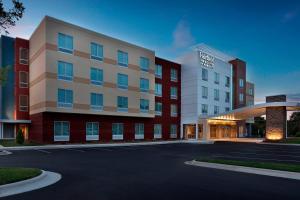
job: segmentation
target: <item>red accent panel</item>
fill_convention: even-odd
[[[29,65],[24,65],[19,63],[19,58],[20,48],[25,48],[29,49],[29,41],[24,39],[16,38],[15,43],[15,66],[14,64],[15,77],[15,119],[20,120],[28,120],[29,118],[29,109],[28,107],[28,112],[20,111],[19,108],[19,96],[22,95],[27,95],[28,97],[28,102],[29,100],[29,86],[28,84],[28,88],[20,88],[19,85],[19,73],[20,71],[24,71],[28,73],[29,76]]]
[[[233,109],[241,108],[246,106],[246,64],[244,61],[238,59],[230,61],[233,67]],[[242,89],[239,85],[239,79],[243,79],[244,81],[244,86]],[[239,102],[239,95],[240,93],[244,94],[244,97],[243,102]]]

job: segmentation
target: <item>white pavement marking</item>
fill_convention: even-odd
[[[118,147],[118,149],[131,150],[139,150],[137,148],[127,147],[129,146],[125,146],[121,147]]]
[[[35,149],[35,151],[42,152],[42,153],[51,154],[51,152],[49,151],[44,150],[40,149]]]
[[[253,174],[269,176],[282,178],[286,178],[291,179],[300,180],[300,173],[283,171],[266,169],[256,168],[240,166],[232,165],[220,164],[204,162],[201,162],[193,160],[194,161],[186,161],[185,164],[200,167],[210,168],[238,172]]]
[[[87,152],[82,150],[77,149],[67,148],[65,148],[65,150],[74,151],[84,153],[82,152]]]
[[[61,175],[57,173],[46,171],[42,171],[42,174],[38,176],[31,179],[26,180],[0,186],[0,197],[4,197],[22,193],[30,191],[35,190],[51,185],[55,183],[61,179]]]
[[[12,154],[13,153],[5,150],[3,150],[1,151],[0,149],[0,156],[3,156]]]
[[[109,151],[111,152],[114,150],[106,148],[105,148],[101,147],[103,148],[88,148],[96,151],[103,151],[101,150],[105,151]]]
[[[261,158],[253,157],[237,156],[231,156],[223,154],[216,154],[214,155],[213,156],[213,157],[217,157],[230,158],[248,159],[263,160],[273,161],[284,162],[296,162],[300,163],[300,160],[284,160],[286,159],[282,160],[269,158]]]

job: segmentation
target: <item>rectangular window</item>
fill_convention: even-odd
[[[220,74],[216,72],[214,72],[214,82],[215,84],[219,84],[220,78]]]
[[[219,114],[219,107],[218,106],[214,106],[214,114]]]
[[[162,78],[162,66],[158,64],[156,64],[155,69],[155,74],[156,78]]]
[[[149,59],[144,57],[140,57],[140,68],[143,72],[144,71],[148,72],[149,70]]]
[[[226,76],[225,79],[225,87],[230,87],[230,77]]]
[[[155,102],[155,115],[160,116],[162,115],[162,103],[158,102]]]
[[[244,86],[244,79],[239,79],[239,85],[242,89]]]
[[[253,95],[253,89],[251,88],[249,88],[249,95]]]
[[[118,59],[117,57],[118,61],[118,64],[119,66],[128,67],[128,53],[126,52],[124,52],[120,50],[119,49],[117,53],[118,55]]]
[[[100,111],[104,110],[103,109],[103,94],[93,93],[91,93],[90,96],[90,109]]]
[[[202,98],[207,99],[208,97],[208,88],[204,86],[202,86]]]
[[[19,111],[28,112],[28,103],[29,105],[28,100],[28,95],[20,95],[19,98]]]
[[[73,54],[73,38],[72,36],[61,33],[58,33],[58,50],[62,52]]]
[[[128,89],[128,75],[119,73],[117,75],[118,88],[123,89]]]
[[[103,84],[103,70],[101,69],[99,69],[91,67],[90,72],[90,83],[95,85],[99,85],[99,86]]]
[[[57,97],[58,101],[57,103],[57,107],[66,108],[72,108],[73,106],[73,92],[72,90],[64,89],[58,89]]]
[[[207,81],[208,81],[208,70],[203,68],[202,69],[202,80]]]
[[[19,87],[22,88],[28,88],[28,80],[29,82],[28,77],[28,72],[20,71],[19,74]]]
[[[225,102],[228,103],[230,102],[230,92],[225,92]]]
[[[170,138],[177,138],[177,125],[175,124],[171,124],[170,129]]]
[[[177,117],[177,105],[175,104],[171,104],[171,116],[173,117]]]
[[[228,108],[227,106],[225,109],[225,112],[229,112],[230,110],[229,106]]]
[[[155,95],[161,97],[162,95],[162,85],[158,83],[155,83]]]
[[[149,80],[144,78],[140,78],[140,91],[143,92],[148,92],[149,90]]]
[[[140,99],[140,112],[147,113],[149,112],[149,100],[145,99]]]
[[[161,124],[154,124],[154,138],[157,139],[162,138],[162,128]]]
[[[202,104],[201,106],[202,110],[202,114],[208,114],[208,105],[206,104]]]
[[[58,78],[59,80],[63,80],[72,81],[73,79],[73,65],[74,64],[61,61],[58,61]]]
[[[171,87],[171,99],[177,99],[177,87]]]
[[[99,140],[99,123],[97,122],[87,122],[86,125],[86,140],[88,141],[95,140]]]
[[[26,48],[20,48],[19,51],[19,63],[24,65],[28,65],[29,57],[29,50]]]
[[[128,112],[128,97],[119,96],[117,97],[117,101],[118,111],[121,112]]]
[[[214,89],[214,99],[215,101],[219,101],[219,90],[218,89]]]
[[[115,140],[123,140],[123,123],[112,123],[112,139]]]
[[[103,46],[99,44],[93,42],[92,41],[90,45],[91,49],[91,59],[96,59],[94,60],[102,61],[103,59]]]
[[[135,139],[144,139],[144,124],[142,123],[136,123],[135,126]]]
[[[242,93],[239,94],[239,99],[240,103],[243,103],[244,99],[244,94]]]
[[[55,121],[54,124],[54,141],[69,141],[70,131],[70,123],[66,121]]]
[[[178,76],[177,69],[171,68],[171,81],[177,82],[178,78]]]

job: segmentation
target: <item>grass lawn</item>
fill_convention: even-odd
[[[31,168],[0,168],[0,185],[7,184],[24,180],[32,178],[37,176],[41,174],[43,172],[39,169]]]
[[[282,143],[295,144],[300,144],[300,137],[290,137],[292,138],[288,138],[282,141]]]
[[[9,140],[0,140],[0,145],[4,146],[5,147],[20,146],[30,146],[41,145],[39,144],[30,142],[26,142],[26,140],[24,144],[20,144],[16,143],[17,142],[13,139]]]
[[[235,160],[219,159],[201,158],[199,159],[197,159],[197,161],[204,162],[214,163],[231,165],[242,166],[258,168],[266,169],[277,170],[293,172],[299,172],[300,174],[300,165],[292,164],[278,163],[264,162],[246,161]]]

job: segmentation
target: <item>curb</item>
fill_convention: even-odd
[[[300,146],[300,144],[286,143],[275,143],[263,142],[259,144],[269,145],[273,145],[284,146]]]
[[[29,179],[17,182],[4,185],[0,186],[0,197],[4,197],[22,193],[27,192],[34,190],[35,190],[51,185],[57,182],[61,179],[61,175],[57,173],[42,170],[42,174],[36,177]]]
[[[252,174],[268,176],[276,177],[281,178],[292,179],[296,180],[300,180],[300,173],[294,172],[290,172],[277,170],[265,169],[249,167],[240,166],[223,164],[212,163],[196,161],[197,160],[193,160],[191,161],[186,161],[185,164],[194,166],[201,167],[216,169],[245,173]]]
[[[101,147],[109,147],[128,146],[140,146],[155,145],[168,144],[172,144],[183,143],[183,141],[181,140],[175,140],[173,141],[166,141],[148,142],[128,143],[117,143],[97,144],[66,144],[52,145],[32,146],[28,146],[8,147],[0,147],[0,151],[7,150],[30,150],[49,149],[59,149],[78,148],[82,148]]]

